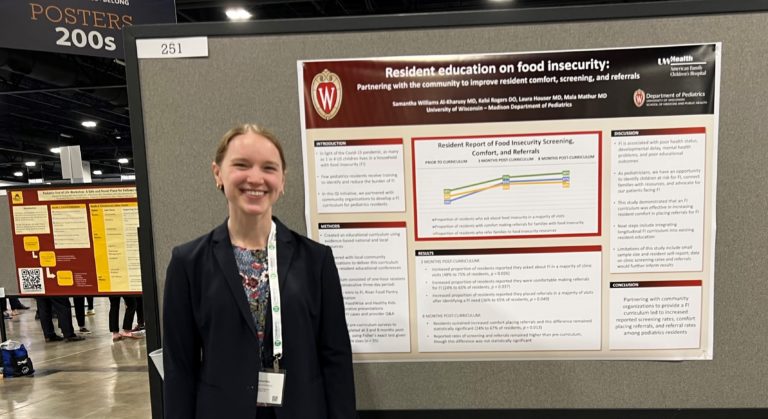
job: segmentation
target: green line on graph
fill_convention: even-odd
[[[523,175],[505,175],[501,177],[496,178],[479,182],[458,187],[450,189],[444,189],[444,193],[450,193],[457,190],[463,189],[488,183],[503,180],[505,176],[507,179],[518,178],[532,177],[539,176],[562,175],[564,172],[553,172],[551,173],[525,174]]]

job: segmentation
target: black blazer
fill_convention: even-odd
[[[174,248],[167,272],[163,303],[163,342],[165,419],[226,418],[255,418],[258,374],[261,368],[256,330],[237,268],[226,222],[204,236]],[[331,249],[294,232],[275,219],[277,230],[278,268],[282,310],[283,356],[279,366],[286,371],[283,406],[274,409],[277,419],[339,419],[356,418],[351,348],[345,317],[340,281]],[[264,347],[271,363],[272,341],[271,318],[268,318]]]

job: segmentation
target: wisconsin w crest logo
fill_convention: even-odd
[[[312,102],[317,113],[325,120],[329,120],[335,117],[340,108],[342,100],[342,87],[340,78],[335,74],[324,68],[322,73],[317,74],[313,79],[311,87],[312,98]]]

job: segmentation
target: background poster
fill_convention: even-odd
[[[7,197],[10,207],[11,231],[19,292],[21,296],[96,295],[142,293],[138,240],[138,207],[135,186],[115,185],[77,185],[10,188]]]
[[[715,200],[720,44],[703,44],[616,49],[299,61],[308,233],[330,245],[345,265],[341,272],[348,314],[373,331],[357,331],[352,337],[357,361],[504,359],[712,359]],[[368,311],[375,317],[367,324],[359,315]]]

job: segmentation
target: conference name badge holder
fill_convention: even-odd
[[[257,401],[257,406],[269,406],[278,407],[282,406],[282,402],[284,391],[285,375],[286,371],[279,368],[279,358],[275,357],[273,365],[273,369],[264,369],[260,371],[258,380]]]
[[[286,371],[281,369],[279,363],[283,353],[282,340],[281,313],[279,283],[277,268],[276,227],[273,220],[267,246],[268,262],[267,267],[271,299],[272,303],[273,349],[274,360],[272,369],[264,369],[259,372],[257,396],[257,406],[272,406],[277,407],[282,406]]]

